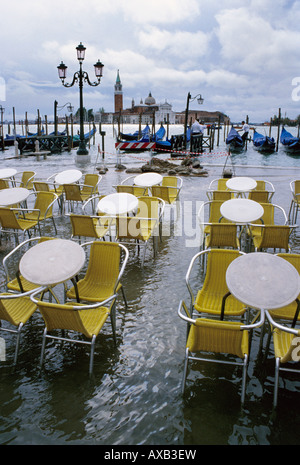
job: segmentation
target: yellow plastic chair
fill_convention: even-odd
[[[201,232],[203,239],[201,246],[204,250],[206,236],[210,234],[211,224],[215,224],[221,222],[224,224],[235,224],[222,217],[220,210],[221,206],[224,201],[222,200],[211,200],[209,201],[203,202],[198,211],[197,215]]]
[[[26,233],[27,233],[30,238],[30,230],[38,226],[40,235],[41,235],[39,221],[37,220],[31,220],[22,218],[23,209],[19,209],[4,207],[0,207],[0,218],[1,228],[0,232],[3,234],[14,235],[17,243],[19,243],[19,233],[22,232],[23,234],[23,241]]]
[[[51,220],[53,224],[56,233],[57,235],[57,230],[53,214],[53,207],[56,201],[58,201],[58,195],[52,192],[42,192],[37,192],[32,195],[36,195],[34,207],[27,214],[25,209],[23,209],[24,213],[24,217],[26,220],[35,221],[38,223],[43,222],[43,234],[45,230],[46,220]]]
[[[226,272],[229,264],[243,253],[237,250],[223,249],[209,249],[197,253],[191,260],[186,276],[186,282],[191,300],[190,310],[192,315],[195,309],[196,314],[208,314],[222,320],[228,317],[242,317],[248,309],[232,295],[229,292],[226,282]],[[193,274],[197,261],[202,259],[203,254],[207,256],[207,263],[204,282],[200,290],[193,280]],[[192,290],[196,287],[196,291]]]
[[[87,270],[83,278],[79,279],[77,283],[77,288],[80,301],[93,302],[103,301],[112,295],[117,293],[121,290],[126,307],[127,303],[125,293],[121,281],[128,259],[129,254],[127,248],[120,244],[109,242],[96,241],[82,244],[82,247],[90,247],[89,260]],[[77,299],[76,289],[73,287],[66,292],[69,299]]]
[[[104,239],[106,234],[110,232],[110,226],[111,218],[107,217],[103,218],[98,216],[93,216],[74,214],[72,213],[69,215],[72,229],[71,239],[78,237],[79,243],[81,242],[81,238],[83,237],[87,238]]]
[[[19,272],[18,268],[15,267],[19,262],[21,254],[25,252],[29,246],[34,245],[35,242],[38,243],[48,240],[54,240],[54,237],[48,237],[33,237],[24,241],[17,246],[11,251],[3,258],[3,268],[5,273],[6,281],[6,289],[11,292],[15,292],[20,293],[27,292],[35,290],[38,286],[26,280]]]
[[[276,407],[278,400],[278,396],[279,378],[280,372],[291,372],[300,374],[300,370],[293,367],[300,361],[299,354],[300,329],[287,327],[280,324],[271,317],[270,313],[266,310],[266,314],[272,329],[273,337],[275,364],[274,392],[273,401],[273,406]],[[285,365],[291,362],[293,366]]]
[[[63,185],[65,201],[68,202],[69,207],[69,211],[73,211],[75,202],[76,204],[80,203],[83,205],[87,200],[93,196],[93,193],[94,187],[80,184],[65,184]]]
[[[90,187],[92,187],[92,195],[94,195],[98,193],[99,185],[101,181],[102,177],[101,175],[94,173],[86,173],[84,177],[82,188],[82,192],[83,194],[87,193],[90,197]]]
[[[153,197],[143,196],[138,199],[137,215],[133,217],[127,216],[120,216],[116,217],[117,241],[125,241],[126,244],[134,243],[139,249],[140,243],[143,243],[144,249],[142,260],[142,268],[144,265],[146,250],[148,243],[151,238],[153,239],[154,256],[156,255],[157,249],[156,240],[158,235],[160,235],[160,226],[165,204],[163,200],[158,198]]]
[[[289,242],[290,236],[292,232],[298,225],[267,225],[263,224],[258,226],[249,224],[250,232],[251,234],[254,227],[257,234],[251,237],[252,241],[255,251],[259,251],[273,249],[274,253],[275,253],[277,249],[282,249],[288,252],[291,250]],[[258,232],[259,228],[262,232]]]
[[[297,216],[300,205],[300,180],[292,180],[290,184],[291,194],[292,192],[292,198],[289,211],[288,217],[290,222],[295,223],[296,223],[297,219]]]
[[[300,322],[300,311],[297,316],[297,302],[295,301],[290,304],[284,307],[278,309],[272,310],[267,310],[273,319],[282,321],[293,322],[293,327],[298,322]],[[294,266],[297,270],[300,275],[300,255],[292,253],[279,253],[276,255],[286,260]],[[300,303],[300,294],[298,297]]]
[[[240,250],[240,241],[238,235],[238,227],[236,224],[220,223],[209,223],[209,234],[205,238],[205,249],[212,248],[224,248],[229,247]]]
[[[33,185],[33,181],[36,174],[36,172],[34,171],[22,171],[24,172],[19,172],[14,176],[15,180],[15,184],[28,189],[28,190],[32,190],[34,186]],[[18,181],[18,177],[21,177],[20,181],[19,179]]]
[[[226,321],[222,321],[204,318],[193,319],[184,301],[180,301],[178,312],[179,317],[187,322],[189,330],[186,345],[184,370],[182,384],[182,393],[184,393],[187,375],[189,361],[194,360],[199,361],[228,364],[236,366],[242,366],[243,370],[242,382],[241,403],[243,404],[245,399],[246,385],[247,368],[249,357],[249,331],[263,324],[263,317],[257,322],[251,325],[245,325],[238,322]],[[241,361],[224,359],[224,354],[233,355],[243,360]],[[214,358],[204,357],[205,353],[214,353]],[[217,358],[216,354],[222,354],[223,358]]]
[[[12,333],[16,334],[17,338],[14,357],[14,364],[16,364],[19,350],[20,340],[22,328],[31,317],[38,307],[30,299],[29,294],[33,292],[15,294],[9,293],[0,293],[0,331]],[[11,325],[18,329],[7,328],[2,325],[2,321],[6,321]]]
[[[63,193],[62,186],[55,186],[55,184],[49,181],[33,180],[33,185],[35,193],[36,192],[48,192],[55,193],[58,197],[58,202],[60,209],[61,213],[62,212],[63,204]]]
[[[65,341],[73,343],[90,345],[90,356],[89,373],[91,374],[93,370],[94,352],[96,338],[99,334],[109,316],[111,317],[111,321],[114,339],[115,339],[115,331],[114,320],[111,316],[111,302],[115,300],[116,295],[111,296],[103,302],[98,302],[94,304],[85,305],[69,302],[65,304],[61,304],[44,301],[36,299],[37,293],[31,295],[31,300],[36,304],[45,322],[40,362],[40,366],[43,365],[46,341],[47,339],[51,339]],[[56,330],[67,330],[84,335],[88,340],[69,338],[48,333]]]
[[[287,225],[288,219],[284,209],[280,206],[276,204],[268,203],[261,203],[262,207],[263,207],[264,211],[262,218],[254,222],[247,228],[247,232],[248,238],[253,240],[254,237],[261,237],[262,231],[261,225],[273,225],[278,224]]]

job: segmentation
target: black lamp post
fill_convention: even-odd
[[[199,105],[202,104],[203,104],[204,100],[201,95],[202,94],[198,94],[194,97],[191,97],[191,95],[189,91],[187,98],[186,110],[185,117],[184,135],[185,143],[185,149],[187,145],[187,136],[186,138],[187,130],[188,121],[189,103],[191,101],[195,101],[193,100],[197,99]]]
[[[57,135],[58,129],[58,125],[57,110],[61,110],[65,107],[67,106],[67,110],[69,113],[73,113],[74,107],[69,102],[65,104],[62,106],[58,106],[58,103],[55,99],[54,104],[54,121],[55,131],[55,135]]]
[[[62,61],[58,68],[58,73],[63,85],[66,87],[71,87],[77,82],[79,83],[80,101],[79,100],[80,116],[80,142],[79,147],[77,153],[79,155],[88,155],[88,151],[86,147],[86,144],[84,136],[84,120],[83,97],[83,82],[87,82],[91,86],[99,86],[101,79],[104,65],[99,61],[94,65],[95,69],[95,73],[97,81],[92,83],[89,78],[88,73],[82,70],[82,63],[85,57],[85,52],[86,48],[81,43],[76,47],[77,53],[77,58],[79,62],[80,67],[79,71],[74,73],[73,79],[70,84],[64,82],[66,78],[67,67]]]

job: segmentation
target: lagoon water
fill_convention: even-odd
[[[130,259],[122,281],[129,305],[128,309],[124,308],[122,298],[117,301],[117,346],[113,340],[108,322],[96,345],[93,376],[88,375],[89,350],[83,347],[47,343],[44,369],[38,369],[44,323],[38,311],[24,328],[18,364],[13,369],[14,336],[2,333],[6,343],[6,362],[0,362],[1,391],[0,444],[87,445],[226,445],[299,444],[299,378],[289,375],[280,383],[278,408],[274,414],[272,407],[274,372],[274,355],[272,345],[265,361],[258,350],[260,330],[254,332],[249,365],[245,406],[240,408],[241,373],[239,369],[211,364],[199,366],[191,364],[184,397],[180,391],[183,368],[186,327],[176,314],[181,297],[189,304],[189,296],[185,282],[185,275],[191,259],[199,250],[199,235],[196,213],[200,202],[206,200],[206,191],[211,180],[221,176],[227,156],[222,131],[219,146],[214,148],[214,153],[201,155],[201,160],[208,172],[208,177],[184,177],[181,195],[181,207],[171,227],[168,208],[164,220],[164,236],[155,259],[149,246],[143,270],[139,259],[130,248]],[[280,147],[278,152],[271,155],[262,155],[254,151],[250,142],[246,153],[232,156],[235,173],[271,181],[276,190],[273,200],[288,212],[291,199],[289,183],[300,176],[300,157],[287,156]],[[0,154],[3,167],[15,167],[20,171],[33,168],[38,177],[45,178],[58,171],[76,167],[75,152],[49,156],[38,161],[33,156],[16,159],[12,148]],[[106,194],[114,192],[114,186],[128,176],[124,171],[116,171],[115,166],[117,160],[111,126],[105,126],[105,165],[109,168],[100,185],[100,192]],[[95,145],[90,148],[91,164],[80,168],[84,172],[90,172],[103,163],[96,146],[102,142],[97,133]],[[122,162],[126,167],[139,166],[150,159],[149,153],[122,155]],[[57,216],[58,237],[71,237],[68,218]],[[2,239],[0,246],[0,260],[14,247],[14,240]],[[292,240],[293,252],[300,253],[300,234],[298,231]],[[199,286],[203,280],[203,273],[199,267],[193,282]],[[170,130],[173,134],[182,132],[182,127],[171,126]],[[5,284],[5,274],[0,267],[1,289]],[[124,126],[124,132],[132,132],[136,127]],[[47,235],[54,234],[49,222],[46,231]]]

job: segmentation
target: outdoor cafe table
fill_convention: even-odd
[[[0,179],[4,179],[11,178],[17,173],[17,170],[12,168],[2,168],[4,169],[0,169]]]
[[[28,189],[20,187],[12,187],[14,188],[9,188],[0,190],[0,205],[6,207],[7,207],[21,203],[25,201],[28,197],[30,193]]]
[[[228,220],[239,225],[246,225],[250,223],[254,222],[258,220],[263,216],[264,212],[262,205],[255,201],[249,199],[241,198],[235,198],[226,201],[222,203],[220,208],[221,218],[223,217]],[[245,238],[245,242],[247,245],[246,237],[246,233],[245,228],[243,236]],[[243,234],[243,228],[242,231]]]
[[[154,173],[150,172],[148,173],[144,173],[139,175],[134,178],[134,183],[136,186],[143,187],[150,187],[161,183],[163,178],[159,173]]]
[[[252,200],[243,198],[235,198],[226,201],[221,205],[220,210],[221,215],[228,220],[232,222],[240,224],[244,224],[251,223],[260,219],[264,215],[264,210],[261,204]]]
[[[257,184],[257,183],[254,179],[247,177],[235,177],[228,179],[226,182],[226,187],[230,190],[238,193],[238,196],[240,193],[240,195],[250,191],[256,188]]]
[[[70,184],[78,182],[81,178],[83,173],[79,170],[73,169],[69,170],[65,170],[57,174],[54,179],[56,183],[61,185],[64,184]]]
[[[64,282],[70,279],[74,284],[76,290],[76,280],[72,279],[77,275],[84,265],[85,261],[85,253],[82,247],[77,243],[70,240],[62,239],[52,239],[39,243],[28,250],[21,259],[19,265],[19,269],[22,276],[28,281],[37,285],[51,287]]]
[[[104,197],[98,202],[97,206],[97,210],[104,214],[111,215],[119,215],[126,214],[132,212],[136,210],[138,206],[138,198],[131,194],[127,193],[114,193],[108,195]]]
[[[249,307],[263,311],[277,309],[285,306],[296,300],[300,292],[300,277],[298,272],[295,267],[286,260],[270,253],[254,252],[242,255],[231,262],[226,271],[226,283],[231,294],[237,299]]]

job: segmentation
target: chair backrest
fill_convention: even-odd
[[[253,223],[269,225],[274,225],[275,209],[274,205],[269,203],[262,203],[261,205],[263,206],[264,210],[263,216],[258,220],[253,222]]]
[[[141,225],[142,221],[140,218],[136,217],[119,216],[116,218],[117,234],[118,240],[121,239],[128,239],[143,240],[142,230]]]
[[[215,200],[208,202],[209,204],[209,218],[208,222],[211,223],[215,223],[219,222],[219,221],[222,216],[220,210],[222,203],[225,203],[221,200]],[[223,217],[222,219],[222,223],[231,223],[230,221]]]
[[[0,222],[3,228],[12,229],[21,229],[17,218],[15,212],[11,209],[7,207],[0,207]]]
[[[177,187],[175,188],[179,187],[180,179],[176,176],[163,176],[162,182],[161,184],[162,186]]]
[[[265,190],[266,188],[266,182],[263,180],[256,180],[257,185],[256,186],[255,190]]]
[[[153,197],[157,197],[163,199],[166,203],[170,204],[174,203],[177,199],[179,191],[179,189],[171,187],[161,186],[153,186],[151,187],[152,195]]]
[[[264,190],[254,190],[249,192],[248,198],[259,203],[268,203],[270,200],[270,195],[268,191]]]
[[[228,190],[214,190],[212,191],[207,191],[207,196],[210,200],[214,200],[225,201],[234,198],[234,193]]]
[[[145,192],[146,189],[143,187],[136,186],[132,185],[127,185],[123,184],[125,185],[117,185],[116,188],[117,192],[120,193],[129,193],[136,196],[137,197],[143,196]]]
[[[242,331],[241,328],[242,324],[238,322],[233,322],[207,319],[205,318],[199,318],[195,320],[195,330],[191,331],[187,342],[187,346],[191,352],[199,351],[223,353],[227,353],[235,355],[244,359],[245,354],[248,354],[248,342],[247,331]]]
[[[65,194],[65,199],[71,201],[82,201],[81,192],[80,186],[77,184],[64,184],[63,187]]]
[[[70,218],[72,229],[72,237],[74,236],[87,237],[93,237],[97,238],[98,236],[96,230],[95,224],[93,220],[93,216],[84,215],[70,214]]]
[[[159,218],[159,210],[161,202],[159,198],[155,197],[147,196],[140,196],[138,200],[138,206],[137,210],[136,217],[145,218]]]
[[[50,188],[48,183],[44,181],[33,181],[33,184],[35,191],[44,191],[49,192],[50,190]]]
[[[0,190],[4,189],[9,188],[9,183],[8,181],[4,179],[0,179]]]
[[[23,187],[27,188],[28,189],[32,189],[33,187],[33,182],[34,176],[37,174],[33,171],[24,171],[22,174],[21,182]]]
[[[289,238],[292,230],[289,225],[267,225],[261,227],[262,231],[262,239],[260,244],[260,248],[271,248],[275,249],[277,248],[282,249],[289,250]]]
[[[237,224],[219,223],[211,223],[210,226],[209,234],[207,238],[206,247],[231,247],[236,248],[238,247],[237,238]]]
[[[89,186],[93,186],[95,189],[96,187],[100,181],[102,177],[100,175],[92,173],[86,173],[84,179],[84,183],[82,184]]]
[[[78,310],[76,304],[60,304],[49,302],[43,301],[39,301],[37,305],[42,316],[44,320],[48,331],[59,329],[71,330],[79,332],[85,335],[86,337],[91,338],[92,336],[88,329],[83,322],[80,313],[80,305],[78,305]]]
[[[277,255],[282,258],[283,258],[293,265],[297,270],[300,275],[300,254],[288,253],[278,253]]]
[[[39,191],[41,192],[37,192],[36,197],[34,208],[40,210],[40,218],[43,218],[46,214],[48,218],[49,217],[52,216],[53,212],[53,204],[56,199],[57,199],[57,195],[55,193],[43,191]]]
[[[214,189],[214,185],[217,184],[217,190],[226,190],[227,188],[226,183],[228,180],[228,178],[218,178],[220,179],[216,179],[212,180],[209,186],[209,189]]]
[[[117,284],[117,280],[120,272],[121,260],[121,246],[117,243],[110,242],[94,241],[91,245],[87,270],[85,277],[85,279],[91,281],[96,285],[102,288],[106,288],[108,295],[113,295]]]
[[[223,297],[228,291],[225,277],[227,268],[232,261],[241,255],[239,251],[235,250],[225,249],[211,249],[207,254],[207,264],[206,273],[202,289],[205,292],[212,292],[219,295]]]

